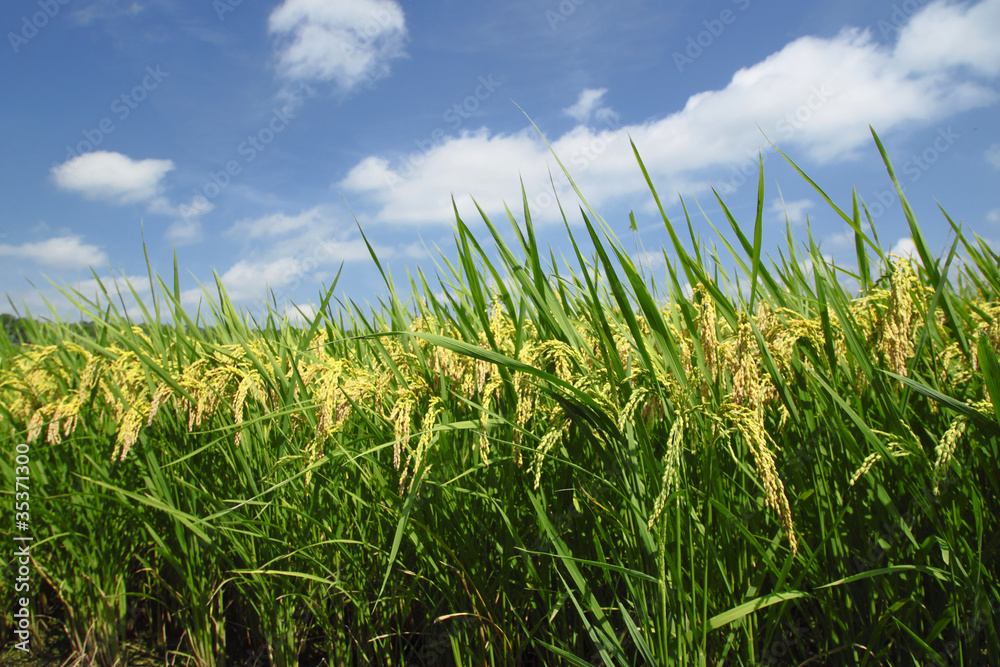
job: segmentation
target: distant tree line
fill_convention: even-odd
[[[11,344],[17,345],[27,340],[27,333],[26,331],[27,325],[30,321],[25,318],[19,318],[13,315],[6,313],[0,314],[0,324],[2,322],[3,330]]]
[[[0,317],[0,322],[9,342],[14,345],[19,345],[25,343],[31,343],[31,332],[35,331],[45,323],[17,316],[4,312]],[[86,321],[67,325],[73,332],[92,338],[96,338],[96,327],[93,322]]]

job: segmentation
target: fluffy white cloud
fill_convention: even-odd
[[[898,240],[886,254],[889,255],[896,255],[905,258],[911,258],[919,261],[919,255],[916,248],[915,242],[909,237],[905,237]]]
[[[0,244],[0,256],[22,258],[51,268],[72,270],[85,269],[92,266],[97,267],[108,263],[107,254],[95,245],[84,243],[78,235],[68,235],[34,243],[27,243],[17,246]]]
[[[161,192],[161,182],[166,173],[175,168],[172,160],[152,159],[134,160],[120,153],[105,151],[95,151],[80,155],[52,168],[51,173],[57,185],[64,189],[77,192],[91,199],[105,199],[125,203],[151,200]]]
[[[946,67],[966,67],[981,74],[994,75],[1000,74],[1000,42],[997,38],[997,32],[1000,27],[1000,3],[988,0],[974,5],[933,3],[914,16],[901,34],[895,50],[896,59],[905,67],[913,71],[937,72]]]
[[[316,317],[317,311],[314,305],[308,303],[299,305],[288,305],[284,311],[284,315],[293,326],[301,326],[310,322]]]
[[[123,204],[145,201],[148,212],[175,218],[165,232],[166,239],[176,245],[190,244],[200,240],[202,236],[200,217],[214,209],[214,205],[203,198],[193,200],[186,204],[174,205],[161,193],[163,189],[162,182],[165,175],[175,167],[171,160],[155,159],[134,160],[118,152],[95,151],[80,155],[52,168],[51,173],[57,185],[64,189],[77,192],[91,199],[104,199]]]
[[[799,224],[805,221],[806,215],[806,211],[814,207],[814,202],[808,199],[804,199],[786,202],[779,198],[772,201],[770,208],[770,212],[777,218],[784,221],[786,217],[791,224]]]
[[[853,158],[870,143],[869,123],[883,134],[899,127],[934,123],[957,112],[996,103],[999,95],[981,78],[995,73],[997,59],[978,37],[954,43],[948,53],[915,54],[910,46],[927,24],[922,12],[901,28],[896,46],[879,45],[868,30],[846,29],[832,38],[801,37],[760,62],[737,71],[725,88],[691,95],[683,109],[664,117],[620,128],[607,113],[603,115],[607,128],[578,126],[550,142],[593,206],[646,189],[627,139],[631,135],[661,193],[700,193],[714,184],[724,192],[743,183],[755,167],[758,150],[771,150],[761,133],[784,148],[792,144],[820,163]],[[361,159],[337,185],[369,199],[378,207],[377,220],[398,223],[450,223],[452,191],[463,215],[477,216],[469,192],[490,215],[503,215],[502,201],[519,202],[522,177],[531,203],[541,219],[557,220],[558,212],[549,193],[549,166],[559,178],[559,168],[533,129],[507,134],[492,134],[485,128],[450,137],[426,151],[396,158],[374,155]],[[971,36],[1000,33],[999,0],[985,0],[971,10],[936,2],[921,10],[946,23],[949,32],[967,30]],[[570,109],[582,115],[600,102],[586,91]],[[572,192],[564,181],[556,186],[560,195],[572,200]]]
[[[407,35],[404,13],[399,4],[392,0],[286,0],[269,15],[269,31],[278,37],[278,63],[280,72],[288,79],[334,81],[342,90],[349,91],[365,81],[372,81],[389,73],[389,61],[405,55],[404,47]]]
[[[371,156],[358,163],[338,185],[343,189],[371,193],[382,205],[378,218],[394,222],[419,223],[431,221],[446,224],[454,220],[451,214],[451,198],[453,193],[463,211],[475,211],[471,201],[474,196],[494,212],[498,210],[496,204],[505,196],[510,197],[518,192],[518,169],[532,185],[542,178],[545,166],[539,143],[528,129],[514,135],[491,135],[485,129],[475,132],[466,132],[432,148],[427,153],[411,155],[393,169],[386,159]]]
[[[990,210],[987,215],[987,221],[995,223],[1000,223],[1000,208]]]
[[[563,112],[575,119],[578,123],[585,124],[590,118],[594,111],[598,108],[602,101],[608,89],[602,88],[600,89],[585,89],[581,92],[577,102],[573,105],[564,109]]]
[[[299,270],[298,264],[294,258],[285,257],[268,261],[261,261],[241,260],[229,268],[221,277],[222,283],[225,287],[231,299],[239,301],[257,299],[265,297],[268,290],[280,290],[290,284]]]

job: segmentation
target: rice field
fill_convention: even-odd
[[[789,239],[777,263],[762,253],[763,169],[755,220],[739,221],[717,200],[738,244],[721,257],[700,242],[691,220],[662,219],[672,241],[663,271],[650,276],[580,193],[583,236],[571,238],[577,264],[563,268],[538,244],[528,205],[502,223],[480,214],[487,234],[477,238],[456,210],[456,261],[443,257],[438,277],[418,272],[399,287],[386,272],[387,296],[379,308],[332,308],[333,285],[310,321],[297,327],[271,310],[259,321],[234,307],[218,280],[205,314],[183,310],[176,266],[135,322],[114,305],[66,293],[94,325],[28,322],[22,344],[0,341],[0,425],[4,498],[14,503],[16,442],[30,446],[32,626],[69,664],[260,665],[1000,665],[999,615],[1000,373],[1000,255],[942,212],[955,234],[945,253],[933,254],[875,137],[904,209],[918,257],[886,256],[862,200],[840,207],[813,183],[834,214],[855,229],[856,266],[834,266],[811,239]],[[4,660],[14,658],[15,559],[8,547],[0,590]]]

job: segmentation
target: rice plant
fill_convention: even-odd
[[[419,271],[400,289],[386,271],[387,296],[380,309],[332,308],[333,283],[312,320],[297,328],[271,308],[260,321],[235,307],[217,279],[206,316],[183,311],[175,261],[173,284],[162,281],[138,326],[115,307],[64,292],[92,323],[92,334],[66,322],[30,323],[21,344],[0,341],[0,429],[6,443],[29,442],[33,449],[33,569],[44,593],[34,619],[65,638],[78,664],[122,665],[145,657],[157,664],[504,665],[998,664],[1000,660],[998,561],[1000,390],[1000,256],[943,213],[955,236],[944,255],[933,255],[873,133],[901,199],[918,259],[885,255],[865,203],[855,196],[845,211],[803,174],[855,234],[857,266],[828,263],[811,237],[766,266],[762,254],[763,172],[753,224],[741,224],[715,195],[738,244],[723,258],[698,241],[691,219],[669,220],[638,152],[634,153],[672,240],[663,276],[650,277],[578,191],[586,238],[576,239],[563,215],[577,265],[561,268],[540,249],[526,196],[520,216],[506,210],[514,242],[504,242],[500,224],[479,210],[488,245],[456,211],[456,260],[443,256],[436,282]],[[12,462],[3,459],[4,494],[14,488]],[[11,598],[11,578],[4,577],[0,593]],[[2,616],[8,644],[12,616]]]

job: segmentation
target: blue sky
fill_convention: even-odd
[[[76,317],[50,280],[95,294],[91,268],[104,280],[127,278],[141,293],[149,288],[141,242],[144,234],[153,271],[170,281],[175,250],[185,304],[193,310],[216,271],[234,300],[254,310],[269,291],[308,308],[344,263],[336,295],[365,304],[385,293],[358,229],[360,225],[400,284],[418,267],[433,276],[439,248],[453,255],[453,195],[464,220],[482,230],[472,197],[505,228],[504,200],[519,214],[522,178],[544,244],[572,258],[547,174],[559,166],[518,105],[541,129],[592,205],[630,245],[628,212],[635,211],[642,248],[656,250],[669,239],[628,144],[633,138],[674,221],[682,222],[681,196],[707,241],[716,237],[698,207],[718,226],[725,224],[711,189],[716,188],[744,226],[753,225],[757,151],[765,150],[766,250],[776,257],[787,215],[798,241],[805,240],[807,220],[824,253],[851,267],[854,244],[843,223],[768,145],[765,135],[800,164],[843,207],[849,206],[852,186],[869,203],[882,245],[902,253],[912,248],[904,218],[867,126],[879,132],[932,246],[940,251],[952,237],[937,204],[987,240],[1000,239],[1000,0],[810,3],[752,0],[656,3],[591,0],[517,0],[501,3],[462,3],[445,0],[285,0],[281,2],[142,0],[13,0],[0,8],[0,130],[5,140],[0,173],[0,286],[18,309],[44,315],[46,299],[64,316]],[[563,178],[554,183],[576,230],[583,234],[574,196]],[[662,254],[644,259],[663,274]]]

